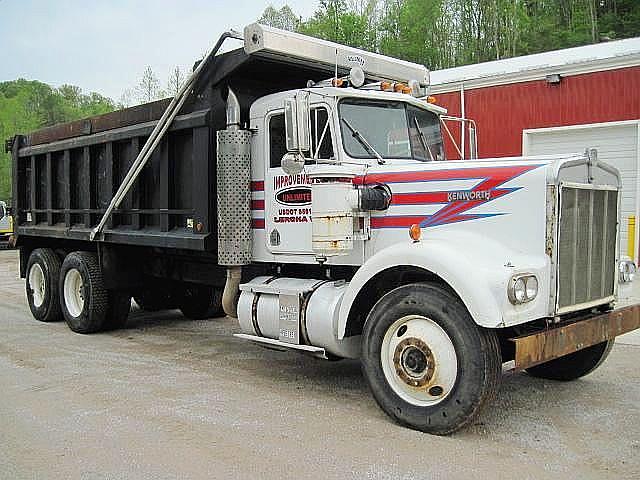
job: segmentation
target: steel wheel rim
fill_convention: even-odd
[[[43,305],[46,292],[46,282],[44,273],[42,267],[38,264],[34,262],[29,271],[29,286],[32,293],[32,300],[35,307],[38,308]]]
[[[81,273],[76,269],[70,269],[65,275],[63,289],[65,304],[67,310],[72,317],[79,317],[84,307],[84,283]]]
[[[452,391],[456,383],[458,363],[454,345],[449,336],[440,325],[425,316],[417,315],[409,315],[396,320],[387,330],[383,339],[381,350],[381,364],[387,382],[394,392],[405,401],[415,406],[433,406],[443,401]]]

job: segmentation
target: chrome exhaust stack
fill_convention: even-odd
[[[252,243],[250,175],[250,131],[241,129],[240,104],[233,90],[229,89],[226,112],[227,128],[217,132],[217,189],[218,243],[218,263],[228,267],[227,278],[223,294],[222,305],[226,314],[237,319],[237,303],[240,293],[239,287],[243,266],[252,262]]]

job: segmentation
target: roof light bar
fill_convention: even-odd
[[[313,66],[324,65],[330,71],[337,67],[340,74],[347,74],[352,67],[357,66],[361,67],[369,79],[382,81],[403,82],[418,81],[423,88],[429,85],[429,71],[422,65],[413,63],[315,38],[304,35],[254,23],[244,28],[244,48],[247,54],[271,57],[287,57],[301,61]]]

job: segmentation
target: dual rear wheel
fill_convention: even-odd
[[[81,251],[68,253],[62,262],[54,250],[41,248],[32,251],[27,265],[26,280],[26,290],[28,303],[33,316],[38,320],[48,322],[64,319],[72,331],[79,333],[93,333],[104,330],[109,330],[123,327],[129,314],[131,297],[126,293],[105,288],[97,256],[93,253]]]
[[[95,253],[80,251],[71,252],[61,261],[59,255],[51,249],[39,248],[32,251],[27,265],[25,285],[28,303],[33,316],[38,320],[48,322],[64,319],[72,331],[85,334],[121,328],[126,324],[131,304],[131,295],[123,291],[106,289],[98,257]],[[136,300],[144,310],[153,311],[178,307],[187,318],[196,319],[211,318],[222,314],[221,300],[222,290],[218,288],[185,283],[176,293],[156,291],[143,292],[136,296]]]

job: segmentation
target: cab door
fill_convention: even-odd
[[[284,110],[279,110],[269,113],[265,119],[266,145],[267,158],[265,164],[265,237],[268,250],[273,253],[288,254],[312,254],[311,199],[311,185],[309,177],[305,172],[295,175],[287,175],[281,167],[282,156],[287,153],[286,146]],[[334,159],[333,133],[331,127],[330,109],[325,105],[311,107],[311,151],[305,152],[306,164],[312,164],[320,160],[329,160]]]

